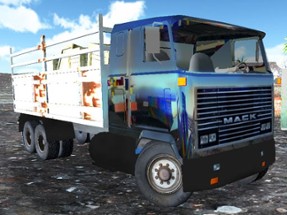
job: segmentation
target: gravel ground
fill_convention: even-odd
[[[17,113],[12,112],[12,106],[3,95],[10,95],[8,78],[4,84],[3,76],[0,76],[0,189],[0,215],[17,214],[23,215],[60,214],[186,214],[287,214],[287,134],[280,130],[278,118],[275,124],[276,156],[276,161],[267,174],[263,179],[251,184],[247,184],[243,181],[234,183],[221,188],[193,193],[187,202],[175,208],[167,208],[159,207],[145,200],[139,191],[133,176],[119,172],[113,172],[105,170],[94,165],[88,153],[88,145],[75,145],[73,153],[71,157],[45,161],[38,159],[37,155],[26,152],[21,144],[21,136],[17,129]],[[232,207],[221,207],[223,206],[234,206]]]

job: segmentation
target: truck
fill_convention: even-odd
[[[115,171],[122,171],[134,175],[140,191],[151,202],[166,207],[177,206],[185,202],[194,191],[216,188],[246,178],[252,181],[262,178],[275,160],[275,144],[273,136],[273,76],[269,67],[263,43],[264,32],[227,23],[181,15],[157,17],[117,24],[110,28],[103,26],[103,18],[100,14],[98,29],[60,42],[48,43],[43,35],[38,46],[15,52],[11,51],[12,80],[14,100],[14,111],[19,113],[19,130],[22,134],[24,148],[31,153],[36,152],[39,157],[44,160],[70,156],[73,151],[74,140],[80,143],[88,142],[90,155],[96,165]]]

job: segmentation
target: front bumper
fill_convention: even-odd
[[[183,187],[185,192],[199,191],[200,190],[209,189],[223,186],[227,184],[260,172],[269,167],[275,160],[275,144],[274,139],[270,137],[259,143],[249,145],[245,147],[224,152],[204,157],[183,160]]]

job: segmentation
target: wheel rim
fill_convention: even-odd
[[[147,177],[150,184],[153,189],[158,192],[164,194],[176,192],[181,186],[182,184],[182,179],[180,165],[178,161],[172,157],[168,157],[166,156],[164,157],[158,157],[151,161],[147,169]]]
[[[43,152],[45,148],[45,141],[42,135],[39,135],[38,140],[38,145],[41,152]]]
[[[25,141],[26,139],[25,143],[29,146],[31,146],[32,142],[32,136],[30,132],[28,131],[26,131],[25,134]]]

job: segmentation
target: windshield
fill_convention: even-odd
[[[197,22],[192,23],[185,21],[172,25],[172,32],[177,66],[182,69],[189,71],[194,71],[199,72],[203,71],[207,72],[225,72],[229,73],[234,72],[249,72],[264,73],[268,72],[262,53],[264,53],[261,35],[256,36],[257,32],[249,29],[231,26],[217,25],[206,23],[199,23]],[[195,59],[194,63],[192,58],[198,53],[201,53],[199,59],[205,59],[203,63],[205,65],[203,70],[198,67],[199,63]],[[161,31],[161,41],[168,41],[163,37],[167,35],[166,31]],[[196,68],[193,67],[192,62],[196,65]],[[207,65],[212,65],[209,67],[205,66]]]
[[[259,39],[253,37],[251,38],[246,38],[223,40],[197,41],[195,48],[195,53],[203,53],[210,57],[213,64],[214,70],[216,72],[267,72],[263,59],[262,54],[261,48],[259,44]]]

